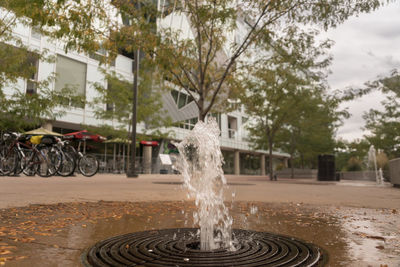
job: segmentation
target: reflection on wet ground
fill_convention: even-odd
[[[23,208],[3,209],[0,214],[0,265],[13,266],[79,266],[82,253],[96,242],[117,235],[145,230],[186,227],[192,227],[192,213],[195,204],[188,202],[146,202],[139,203],[117,202],[99,202],[95,203],[67,203],[55,205],[35,205]],[[300,203],[280,204],[272,204],[256,202],[235,202],[231,207],[231,212],[234,218],[234,228],[271,232],[295,237],[319,245],[329,253],[329,266],[400,266],[400,217],[398,210],[380,209],[317,207]]]

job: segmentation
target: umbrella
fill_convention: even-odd
[[[48,130],[44,128],[40,127],[40,128],[26,132],[25,133],[25,134],[34,135],[46,135],[59,136],[63,136],[62,134]]]
[[[92,140],[98,142],[102,142],[108,139],[98,134],[91,133],[86,130],[83,130],[81,131],[65,134],[64,137],[67,138],[72,138],[86,140]]]

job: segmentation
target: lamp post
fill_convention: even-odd
[[[138,75],[140,63],[140,50],[141,49],[137,48],[134,53],[134,61],[132,62],[133,66],[132,67],[134,75],[133,86],[133,94],[132,117],[132,125],[131,146],[132,146],[131,153],[131,162],[129,170],[127,172],[127,178],[136,178],[139,176],[136,172],[136,135],[137,115],[138,81]],[[138,9],[140,9],[140,2],[138,2]]]
[[[133,87],[133,94],[132,117],[132,125],[131,146],[132,146],[131,151],[131,162],[129,170],[127,172],[127,178],[136,178],[139,176],[136,172],[136,135],[137,113],[137,106],[138,84],[138,76],[140,61],[140,51],[138,48],[134,53],[133,70],[134,74]]]
[[[127,178],[137,178],[138,174],[136,171],[136,137],[137,115],[138,92],[138,77],[140,62],[140,49],[138,46],[134,52],[134,61],[132,62],[133,66],[132,67],[134,75],[133,86],[133,94],[132,117],[132,126],[131,147],[132,145],[131,154],[131,160],[130,167],[127,171]],[[141,2],[137,0],[137,8],[140,12],[141,6]]]

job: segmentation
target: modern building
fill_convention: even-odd
[[[42,50],[46,49],[57,58],[54,63],[42,62],[37,59],[33,63],[37,68],[37,73],[29,80],[19,79],[17,86],[29,94],[36,93],[34,80],[46,79],[49,75],[56,74],[56,79],[50,86],[52,90],[59,91],[67,85],[73,84],[79,94],[83,95],[89,102],[98,96],[93,86],[94,83],[99,83],[107,87],[107,82],[97,60],[101,53],[90,55],[70,51],[66,54],[61,43],[53,42],[42,36],[34,29],[19,25],[14,31],[24,44],[33,49]],[[248,141],[248,133],[245,122],[249,119],[242,105],[232,104],[237,106],[235,111],[222,114],[212,114],[216,118],[220,128],[221,134],[220,138],[222,151],[225,159],[224,171],[228,174],[243,174],[266,175],[267,151],[261,150],[254,151]],[[196,105],[184,91],[178,89],[165,92],[162,96],[164,108],[168,114],[176,124],[168,130],[173,130],[173,140],[165,139],[160,139],[155,142],[143,142],[139,151],[141,157],[151,162],[143,162],[142,172],[152,172],[151,159],[156,162],[159,154],[175,153],[171,141],[178,141],[183,139],[194,126],[197,121],[198,113]],[[54,121],[49,121],[44,125],[47,129],[65,133],[82,129],[83,125],[105,125],[116,126],[118,122],[110,120],[100,120],[96,118],[93,108],[89,106],[71,102],[70,107],[63,116]],[[184,34],[191,36],[191,31],[187,19],[181,14],[172,12],[157,22],[159,26],[170,26],[180,28]],[[133,80],[132,68],[133,60],[125,55],[118,55],[113,63],[108,67],[129,81]],[[274,151],[274,167],[280,164],[287,166],[288,154]],[[144,125],[139,124],[137,130],[139,134],[144,132]],[[12,93],[13,88],[6,88],[5,93]],[[164,3],[159,3],[161,9]],[[160,170],[153,168],[153,172]],[[233,35],[231,39],[237,38]],[[104,109],[108,108],[104,105]]]

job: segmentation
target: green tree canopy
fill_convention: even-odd
[[[364,137],[377,149],[382,149],[387,154],[390,159],[400,156],[400,103],[399,99],[400,93],[400,75],[394,70],[389,76],[378,79],[372,82],[368,82],[367,85],[375,90],[379,90],[385,94],[385,99],[381,103],[383,110],[371,109],[366,113],[365,113],[363,117],[365,121],[365,129],[369,130],[372,133]]]
[[[330,58],[323,55],[330,46],[330,42],[317,43],[315,39],[317,31],[303,32],[296,26],[288,27],[286,36],[272,40],[265,37],[263,46],[259,45],[255,51],[258,57],[254,64],[248,65],[239,78],[243,81],[244,92],[241,97],[242,102],[245,106],[246,110],[252,117],[249,127],[251,139],[257,148],[269,149],[270,176],[273,176],[272,163],[272,151],[277,148],[275,143],[278,136],[285,129],[294,133],[300,131],[304,139],[305,125],[312,123],[306,117],[313,112],[312,108],[323,109],[322,95],[325,89],[324,85],[325,74],[321,71],[329,64]],[[295,145],[298,152],[300,143]],[[296,139],[301,138],[297,135]]]
[[[199,109],[200,119],[204,119],[207,113],[220,106],[225,107],[226,99],[235,96],[235,86],[233,86],[235,73],[241,66],[237,64],[242,55],[252,46],[265,39],[273,39],[283,35],[288,38],[293,37],[290,33],[294,25],[304,25],[317,24],[325,28],[333,27],[342,22],[350,16],[360,12],[367,12],[376,8],[380,5],[380,1],[358,1],[357,3],[346,1],[291,0],[283,1],[246,0],[238,1],[221,0],[217,1],[196,1],[186,1],[181,8],[182,14],[188,17],[193,38],[186,39],[182,37],[181,33],[168,28],[161,31],[163,41],[158,48],[157,53],[159,62],[171,81],[185,89],[194,99]],[[236,40],[229,44],[231,36],[234,32]]]
[[[323,154],[333,154],[336,146],[335,135],[337,129],[340,124],[343,117],[347,117],[347,113],[342,111],[338,111],[339,100],[334,97],[328,95],[324,92],[315,89],[302,93],[300,101],[296,104],[295,111],[296,115],[293,120],[289,121],[284,125],[282,130],[277,135],[277,146],[291,155],[291,167],[297,166],[302,168],[307,167],[312,168],[316,168],[318,155]]]
[[[119,123],[119,128],[126,130],[130,127],[132,120],[133,90],[133,86],[131,82],[127,81],[115,72],[105,73],[105,79],[104,83],[96,83],[95,86],[98,96],[94,99],[92,104],[95,110],[95,114],[97,118],[102,119],[114,120]],[[154,133],[156,129],[170,124],[170,118],[163,113],[163,108],[160,84],[160,78],[151,65],[151,61],[142,60],[142,64],[141,73],[139,79],[138,94],[137,123],[143,122],[147,130]]]

